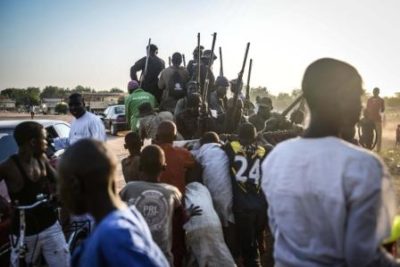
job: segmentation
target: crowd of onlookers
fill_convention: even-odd
[[[22,205],[34,203],[38,194],[55,195],[64,211],[64,219],[70,222],[82,215],[91,218],[95,225],[89,237],[70,255],[57,214],[52,206],[43,205],[26,213],[26,255],[12,249],[10,259],[13,267],[24,261],[30,264],[40,261],[42,255],[49,266],[350,266],[400,266],[382,246],[390,236],[396,212],[395,196],[391,179],[386,167],[376,155],[350,143],[351,131],[359,120],[361,110],[362,78],[355,68],[347,63],[329,58],[318,59],[306,69],[302,83],[303,96],[310,110],[310,123],[300,137],[287,140],[273,146],[259,133],[272,127],[266,120],[271,117],[272,103],[267,97],[257,102],[257,112],[248,118],[243,109],[250,110],[244,101],[228,100],[225,95],[230,82],[219,76],[207,94],[202,92],[214,77],[205,73],[211,68],[206,64],[214,54],[204,51],[204,64],[192,60],[185,69],[180,67],[181,56],[176,52],[172,57],[172,66],[164,69],[164,63],[156,57],[157,49],[154,45],[149,47],[150,55],[139,60],[131,69],[131,80],[128,85],[129,95],[126,99],[126,114],[131,131],[125,135],[125,147],[130,154],[119,163],[107,147],[104,126],[99,118],[85,109],[84,99],[77,93],[69,96],[69,109],[74,118],[65,151],[55,172],[44,155],[47,146],[46,133],[41,125],[33,121],[24,122],[15,127],[14,136],[19,148],[18,153],[0,164],[0,180],[5,180],[10,198]],[[116,186],[116,167],[121,164],[126,184],[119,193]],[[18,239],[20,220],[16,213],[12,217],[12,239]],[[384,110],[377,93],[367,106],[367,110]],[[202,81],[190,80],[197,67],[209,78]],[[294,129],[297,123],[297,118],[284,122],[283,129]],[[138,79],[135,72],[142,69],[146,75]],[[235,94],[239,93],[241,85],[231,85]],[[152,139],[152,145],[143,146],[144,139]],[[180,147],[174,142],[178,139],[185,140]],[[179,72],[188,79],[183,84]],[[215,99],[217,108],[211,107]]]

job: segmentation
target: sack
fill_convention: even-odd
[[[168,87],[169,97],[176,98],[174,99],[179,99],[185,96],[186,94],[186,88],[181,76],[178,71],[179,70],[175,70],[170,80],[169,81]]]

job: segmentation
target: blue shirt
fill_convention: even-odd
[[[88,267],[113,266],[117,267],[130,266],[155,266],[160,267],[169,266],[168,262],[157,245],[153,241],[148,227],[145,221],[135,207],[132,207],[112,212],[100,222],[89,238],[77,249],[72,258],[72,267]]]

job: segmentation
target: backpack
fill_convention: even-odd
[[[169,96],[176,99],[177,100],[185,96],[186,94],[186,88],[181,76],[178,70],[174,70],[174,71],[171,77],[168,82],[168,90]]]

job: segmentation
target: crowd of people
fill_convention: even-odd
[[[5,180],[11,200],[26,205],[35,201],[37,194],[55,195],[68,221],[75,216],[91,217],[96,227],[71,256],[53,206],[41,206],[26,213],[26,240],[27,252],[22,259],[17,252],[11,251],[11,265],[16,266],[21,260],[33,265],[43,256],[49,266],[252,266],[400,266],[399,262],[383,249],[384,240],[391,236],[392,225],[396,214],[396,201],[392,182],[386,167],[376,155],[354,144],[354,130],[361,112],[362,78],[354,67],[345,62],[329,58],[320,59],[310,64],[303,77],[302,92],[310,113],[310,122],[305,131],[300,125],[305,116],[300,107],[292,113],[288,121],[284,115],[272,112],[272,100],[266,97],[257,100],[256,105],[250,105],[241,92],[242,83],[221,76],[214,78],[210,63],[217,57],[209,50],[196,48],[186,68],[182,66],[182,54],[174,53],[169,68],[157,55],[157,47],[153,44],[148,47],[148,55],[133,64],[126,100],[126,116],[130,131],[125,136],[125,148],[130,154],[119,163],[105,143],[106,135],[101,119],[86,111],[83,97],[76,93],[69,97],[70,112],[76,119],[72,122],[68,146],[55,171],[44,155],[47,146],[46,133],[41,125],[32,121],[23,122],[16,127],[14,136],[19,148],[18,153],[0,164],[0,180]],[[117,186],[116,167],[120,163],[126,184],[119,192]],[[367,110],[385,110],[374,90],[375,99],[369,100]],[[12,237],[18,239],[18,216],[14,215]],[[151,145],[144,146],[144,139],[151,139]],[[229,86],[235,97],[228,99]],[[141,69],[142,77],[136,77]]]

